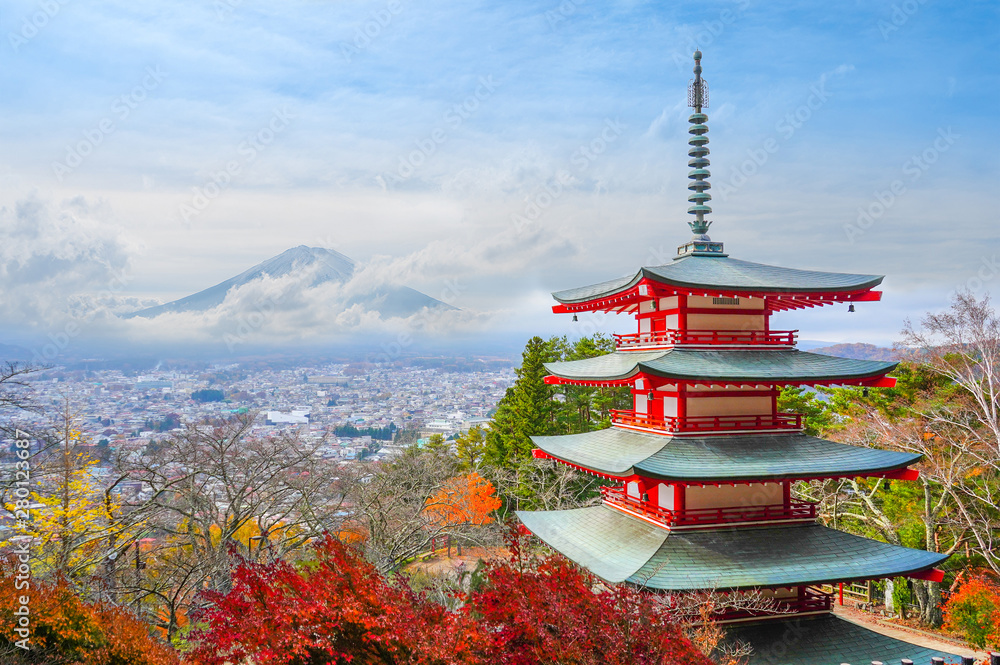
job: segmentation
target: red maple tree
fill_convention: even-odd
[[[197,619],[203,627],[192,636],[197,646],[190,656],[191,662],[210,665],[251,661],[257,665],[308,665],[358,663],[449,665],[558,663],[665,663],[711,665],[638,590],[619,586],[596,594],[592,589],[595,581],[561,558],[551,558],[530,566],[517,552],[511,561],[497,561],[486,567],[484,580],[464,597],[464,605],[454,613],[416,593],[403,580],[387,580],[354,549],[329,536],[315,547],[315,559],[299,569],[283,561],[265,564],[242,564],[236,571],[230,593],[210,595],[208,608]]]
[[[417,657],[423,648],[431,655],[438,649],[437,639],[447,634],[447,610],[429,602],[402,583],[387,580],[353,548],[329,536],[314,547],[315,559],[300,569],[282,560],[264,564],[243,563],[235,570],[229,594],[206,594],[211,605],[195,619],[207,626],[191,635],[197,646],[189,656],[191,662],[213,665],[251,661],[256,665],[342,663],[444,663],[450,661]]]

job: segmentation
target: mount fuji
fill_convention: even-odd
[[[346,283],[355,271],[355,261],[333,250],[301,245],[264,261],[233,277],[199,292],[171,302],[126,314],[124,318],[140,317],[153,318],[161,314],[185,312],[202,312],[210,310],[222,304],[230,290],[270,276],[274,278],[314,269],[311,283],[303,285],[308,288],[329,282]],[[408,287],[389,285],[376,288],[362,296],[355,296],[348,302],[348,306],[360,303],[367,309],[378,313],[383,317],[404,317],[414,314],[424,308],[436,308],[455,309],[449,305]]]

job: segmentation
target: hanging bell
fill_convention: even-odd
[[[851,313],[855,312],[855,307],[853,303],[849,305],[848,312]]]
[[[572,318],[573,323],[574,322],[578,322],[578,317],[575,313]]]

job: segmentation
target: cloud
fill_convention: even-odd
[[[39,341],[72,329],[74,349],[83,352],[93,344],[118,341],[127,345],[186,344],[238,347],[262,344],[280,346],[389,334],[444,336],[467,335],[482,331],[509,314],[502,303],[492,308],[478,299],[474,283],[527,271],[537,265],[574,257],[579,251],[570,231],[542,227],[518,228],[505,221],[494,226],[491,233],[468,241],[458,234],[431,241],[403,256],[377,255],[357,267],[346,281],[316,283],[320,264],[283,276],[262,278],[230,290],[221,304],[208,311],[166,313],[152,319],[119,317],[161,303],[128,290],[139,249],[117,227],[109,204],[80,197],[57,202],[32,194],[0,210],[0,233],[10,240],[0,248],[0,273],[7,287],[0,296],[0,316]],[[422,297],[410,284],[453,307],[422,308]],[[50,363],[67,350],[61,347],[42,358]]]
[[[112,221],[110,207],[104,201],[93,201],[81,196],[58,202],[47,200],[36,194],[32,194],[9,206],[0,207],[0,235],[5,239],[0,245],[0,278],[4,286],[0,294],[0,316],[5,321],[28,327],[44,327],[56,324],[67,316],[85,318],[92,315],[95,308],[112,305],[115,293],[125,286],[136,248]],[[104,287],[103,305],[96,299],[87,300],[82,294],[95,285]]]
[[[314,284],[318,266],[279,277],[266,276],[230,290],[221,304],[207,311],[168,312],[151,319],[137,317],[118,321],[115,333],[136,344],[198,344],[232,352],[263,346],[282,348],[291,345],[309,345],[354,341],[365,337],[401,333],[436,336],[460,334],[478,330],[492,319],[493,314],[442,306],[421,308],[402,315],[377,311],[386,299],[396,294],[385,289],[368,290],[373,282],[369,279]],[[412,292],[403,291],[402,297],[413,296]]]
[[[558,233],[545,233],[540,229],[519,233],[511,226],[488,239],[467,246],[456,239],[434,241],[419,250],[403,257],[378,256],[359,266],[347,281],[315,283],[320,264],[279,277],[267,276],[231,289],[221,304],[207,311],[169,312],[150,319],[136,317],[117,321],[114,329],[104,331],[136,343],[181,342],[227,346],[230,350],[262,344],[282,345],[340,340],[366,335],[403,334],[443,337],[480,333],[508,313],[460,306],[468,294],[466,276],[501,276],[559,256],[570,256],[577,252],[572,242]],[[439,290],[429,290],[432,297],[444,302],[446,306],[422,307],[419,295],[405,288],[412,283],[439,284]]]
[[[204,287],[290,245],[325,243],[365,260],[339,292],[287,287],[286,307],[261,338],[278,339],[398,325],[356,300],[381,285],[406,284],[436,297],[459,288],[460,310],[492,312],[488,329],[530,293],[592,282],[633,270],[656,246],[666,256],[685,238],[687,109],[683,100],[695,45],[705,51],[705,75],[712,85],[711,156],[715,189],[777,132],[776,124],[806,103],[814,85],[828,82],[832,97],[735,195],[716,199],[714,232],[738,258],[843,271],[886,271],[895,285],[966,281],[998,247],[992,191],[997,141],[990,110],[996,107],[995,63],[982,57],[995,16],[980,10],[959,14],[931,5],[886,41],[876,27],[889,13],[877,5],[838,15],[804,5],[799,11],[736,0],[689,6],[684,3],[575,3],[569,16],[554,2],[408,4],[348,59],[344,53],[386,1],[251,3],[179,3],[107,1],[64,4],[38,35],[7,56],[13,66],[1,68],[4,152],[0,188],[56,187],[65,201],[29,197],[1,211],[0,312],[6,323],[46,333],[68,321],[88,324],[88,331],[164,338],[181,329],[191,338],[212,339],[228,329],[219,322],[253,314],[254,293],[235,294],[226,312],[136,331],[113,315],[149,305],[148,292],[169,299]],[[900,173],[900,165],[954,120],[945,97],[955,93],[954,62],[962,62],[964,138],[853,246],[842,230]],[[296,116],[289,128],[244,169],[188,230],[169,223],[197,188],[239,156],[238,146],[285,104]],[[117,127],[79,168],[56,185],[51,165],[108,116]],[[561,170],[573,176],[537,225],[515,232],[507,219],[538,199]],[[576,171],[573,153],[599,136],[609,118],[629,128],[599,159]],[[142,81],[146,66],[162,66],[166,81],[120,120],[111,106]],[[445,118],[490,75],[498,89],[458,123]],[[3,25],[15,32],[39,9],[36,0],[12,0]],[[422,146],[421,164],[397,188],[380,189],[378,177],[393,173]],[[109,204],[150,250],[142,256],[118,229]],[[117,289],[120,273],[137,275],[128,288]],[[943,220],[962,219],[960,233]]]

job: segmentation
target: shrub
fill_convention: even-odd
[[[259,665],[324,665],[337,663],[455,665],[521,665],[548,662],[558,653],[559,662],[581,664],[622,664],[683,663],[687,665],[711,665],[674,626],[640,591],[623,585],[595,593],[595,580],[559,556],[527,563],[517,554],[509,561],[495,561],[486,565],[458,611],[451,612],[416,592],[403,580],[388,581],[353,548],[329,536],[314,548],[315,560],[300,569],[282,561],[264,564],[242,564],[235,572],[232,590],[226,594],[208,594],[209,606],[197,619],[203,627],[192,633],[192,662],[204,665],[249,662]]]
[[[8,574],[0,577],[0,653],[3,663],[13,665],[24,663],[63,663],[75,665],[174,665],[179,662],[173,650],[152,637],[146,625],[130,613],[120,608],[100,603],[88,603],[79,598],[64,579],[50,585],[32,579],[29,589],[16,589],[14,576]],[[20,637],[14,632],[19,618],[15,613],[21,607],[20,596],[28,596],[30,631],[28,652],[14,644]]]
[[[983,576],[975,576],[964,580],[957,590],[951,596],[943,607],[945,628],[961,634],[972,645],[978,648],[990,647],[995,648],[1000,644],[1000,586]]]

